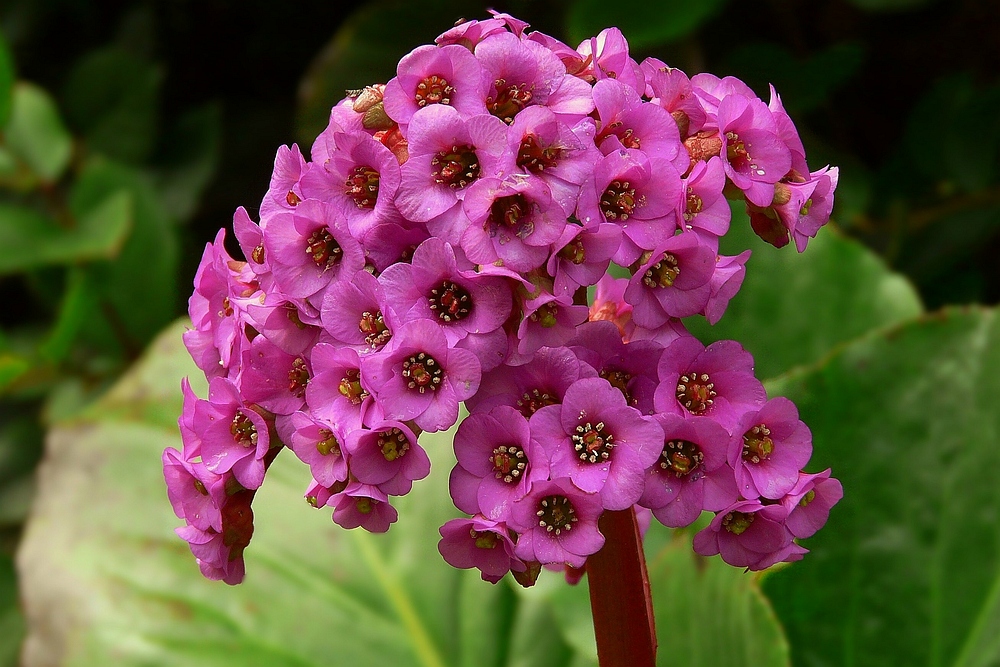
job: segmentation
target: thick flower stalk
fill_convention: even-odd
[[[800,253],[829,217],[838,173],[835,167],[809,171],[798,135],[773,88],[766,104],[738,79],[686,74],[654,59],[635,63],[622,33],[612,28],[574,49],[505,14],[461,24],[401,59],[394,79],[353,92],[335,106],[307,161],[297,146],[280,148],[257,223],[241,207],[232,227],[246,260],[229,257],[221,233],[206,248],[189,304],[193,326],[183,340],[210,381],[209,396],[201,400],[184,384],[183,451],[168,449],[163,457],[169,497],[204,576],[234,584],[244,577],[243,553],[252,535],[251,501],[275,455],[286,446],[310,469],[313,480],[304,493],[312,506],[331,508],[336,524],[382,533],[398,518],[391,502],[431,472],[419,435],[455,426],[463,402],[471,414],[458,428],[450,487],[456,506],[467,515],[441,526],[440,553],[455,567],[477,567],[493,583],[509,572],[529,586],[543,565],[577,577],[605,544],[601,516],[650,516],[671,527],[689,526],[705,510],[716,516],[694,539],[695,551],[753,571],[800,558],[807,551],[795,541],[818,530],[843,491],[828,471],[806,474],[812,439],[790,400],[767,397],[748,352],[732,340],[704,346],[687,332],[680,319],[699,314],[716,323],[743,281],[750,252],[724,257],[717,249],[730,224],[729,200],[743,201],[756,234],[777,247],[793,241]],[[613,261],[631,277],[614,279],[607,273]]]

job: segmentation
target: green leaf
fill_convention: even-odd
[[[9,119],[13,103],[13,89],[15,78],[15,71],[13,59],[8,45],[6,40],[2,34],[0,34],[0,127],[4,127]]]
[[[0,275],[18,272],[45,266],[115,257],[119,252],[129,229],[132,209],[130,196],[126,191],[111,192],[93,207],[80,212],[73,227],[61,226],[47,216],[33,209],[0,204],[0,245],[6,251],[0,255]]]
[[[16,577],[11,559],[7,554],[0,554],[0,667],[15,667],[18,663],[19,648],[25,633],[25,622],[18,606]]]
[[[46,340],[39,348],[39,355],[49,362],[58,363],[66,359],[79,331],[87,320],[98,310],[93,287],[84,268],[71,267],[67,274],[67,285],[58,311],[56,320]]]
[[[4,130],[5,146],[42,180],[51,182],[57,180],[68,165],[72,154],[72,138],[66,128],[50,95],[39,87],[22,81],[14,86],[12,111]]]
[[[483,15],[483,4],[469,0],[433,0],[425,2],[411,2],[407,0],[379,0],[364,5],[345,22],[310,67],[300,85],[301,96],[296,123],[296,133],[303,145],[308,147],[329,122],[330,108],[344,97],[347,90],[362,88],[367,85],[386,82],[395,76],[398,60],[419,45],[431,43],[443,31],[441,26],[450,26],[460,17],[477,18]]]
[[[550,612],[519,602],[508,590],[480,582],[476,573],[451,569],[437,554],[437,526],[456,514],[444,483],[451,454],[449,434],[421,438],[435,461],[435,475],[399,501],[400,521],[384,536],[344,530],[331,524],[329,511],[314,511],[302,499],[309,471],[288,451],[277,458],[254,504],[257,528],[247,554],[248,580],[238,588],[204,580],[186,546],[172,532],[178,522],[165,498],[159,456],[165,446],[181,446],[175,424],[180,408],[179,377],[196,371],[180,341],[181,323],[153,344],[152,352],[97,405],[51,432],[40,474],[41,485],[17,560],[29,629],[26,662],[46,661],[58,649],[60,665],[279,665],[300,666],[337,664],[354,665],[481,665],[496,653],[507,656],[506,665],[568,665],[574,655],[550,627],[536,624]]]
[[[0,394],[24,373],[30,369],[31,365],[28,360],[18,355],[5,351],[0,351]]]
[[[100,304],[101,318],[95,318],[94,327],[102,327],[98,332],[89,327],[85,332],[96,342],[103,341],[107,335],[106,327],[110,326],[126,353],[137,355],[145,344],[168,322],[177,315],[179,306],[177,229],[147,179],[134,169],[103,160],[92,160],[83,170],[72,194],[71,207],[75,211],[90,211],[112,193],[124,191],[130,196],[133,204],[133,222],[131,232],[114,261],[96,263],[88,267]]]
[[[694,31],[721,11],[728,0],[704,0],[700,2],[686,2],[682,0],[662,0],[658,3],[645,0],[621,0],[611,3],[600,0],[576,0],[570,7],[567,18],[567,28],[572,46],[595,35],[605,28],[618,27],[624,34],[632,49],[644,49],[674,41]]]
[[[158,121],[159,91],[164,73],[162,69],[118,47],[110,47],[93,52],[80,60],[70,73],[64,89],[64,100],[68,121],[84,135],[87,149],[121,161],[135,164],[144,161],[154,148]]]
[[[755,356],[757,376],[764,378],[776,376],[797,365],[814,362],[835,347],[871,330],[900,322],[921,312],[920,300],[913,288],[904,278],[889,271],[881,260],[858,242],[847,239],[830,227],[821,230],[803,254],[797,253],[791,244],[778,250],[754,236],[744,211],[734,207],[731,231],[723,238],[720,252],[735,255],[749,247],[754,251],[747,265],[746,280],[719,323],[712,327],[700,316],[686,320],[691,331],[705,343],[723,339],[736,339]]]
[[[213,103],[186,112],[177,121],[163,141],[165,153],[158,162],[159,167],[155,175],[154,184],[163,204],[176,220],[187,220],[193,215],[202,195],[215,173],[219,159],[222,129],[222,111],[220,105]]]
[[[727,565],[717,558],[707,559],[694,554],[691,544],[692,531],[671,531],[654,521],[645,538],[647,558],[659,647],[657,654],[657,667],[788,667],[789,649],[778,620],[758,585],[759,575],[745,573]],[[568,586],[559,578],[542,579],[534,588],[522,591],[523,598],[548,600],[565,641],[581,655],[597,656],[591,617],[587,580],[585,576],[577,586]]]
[[[995,406],[1000,389],[1000,328],[995,310],[969,309],[939,312],[852,343],[821,364],[773,384],[768,391],[792,397],[815,437],[811,469],[830,467],[844,485],[845,497],[833,510],[828,525],[804,545],[814,550],[805,559],[767,577],[763,584],[788,632],[796,665],[885,665],[973,667],[1000,664],[1000,500],[995,477],[1000,465],[1000,413]]]

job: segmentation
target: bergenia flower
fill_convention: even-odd
[[[701,314],[714,325],[742,286],[750,250],[718,254],[731,217],[730,196],[747,208],[752,229],[767,242],[803,249],[830,217],[839,174],[835,166],[810,172],[800,137],[773,87],[767,105],[741,80],[702,73],[691,77],[652,57],[638,65],[621,30],[609,28],[574,48],[495,11],[485,21],[463,21],[401,59],[394,78],[352,91],[330,109],[328,124],[311,145],[309,160],[295,144],[278,149],[268,189],[259,207],[237,208],[232,226],[245,260],[227,254],[222,231],[205,250],[195,280],[184,343],[209,382],[209,398],[200,400],[184,380],[179,450],[169,447],[161,457],[169,500],[203,575],[235,585],[244,578],[243,553],[253,533],[252,499],[273,459],[286,447],[309,468],[305,499],[342,526],[384,533],[399,517],[389,498],[406,494],[432,467],[417,437],[424,431],[445,431],[470,411],[453,438],[457,462],[448,479],[454,505],[471,517],[448,521],[440,530],[439,553],[456,568],[477,567],[486,581],[497,582],[509,572],[523,586],[532,586],[543,568],[558,571],[574,584],[605,541],[597,526],[604,511],[634,513],[643,531],[653,517],[673,528],[691,524],[705,510],[718,515],[695,539],[695,550],[756,571],[807,553],[794,539],[814,534],[844,491],[830,473],[806,474],[810,433],[786,398],[768,401],[749,354],[734,340],[703,346],[680,319]]]
[[[462,569],[476,568],[480,570],[482,579],[496,584],[511,570],[521,572],[526,568],[525,563],[515,556],[515,548],[505,524],[478,516],[470,519],[454,519],[449,521],[439,529],[442,538],[438,545],[438,549],[445,561],[454,567]]]
[[[545,451],[550,463],[550,476],[555,477],[568,477],[577,488],[589,493],[597,493],[605,509],[617,510],[627,508],[638,501],[643,492],[645,471],[659,456],[662,449],[662,429],[656,422],[628,406],[622,393],[602,378],[584,378],[567,389],[562,405],[541,408],[530,419],[531,436]]]
[[[598,551],[604,545],[604,537],[598,530],[597,521],[603,510],[598,494],[589,494],[578,489],[567,477],[534,484],[528,495],[515,503],[511,510],[508,526],[520,534],[514,553],[523,560],[547,563],[563,563],[576,567],[582,567],[588,556]]]

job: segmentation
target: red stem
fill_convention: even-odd
[[[599,663],[601,667],[655,667],[656,638],[649,582],[640,536],[633,508],[620,511],[605,511],[598,526],[606,539],[604,547],[597,553],[588,558],[586,568],[588,576]]]

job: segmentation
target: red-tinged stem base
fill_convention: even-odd
[[[588,558],[586,566],[600,667],[655,667],[656,636],[649,583],[641,539],[634,511],[630,508],[622,511],[605,511],[600,520],[599,526],[606,539],[604,547],[597,553]]]

